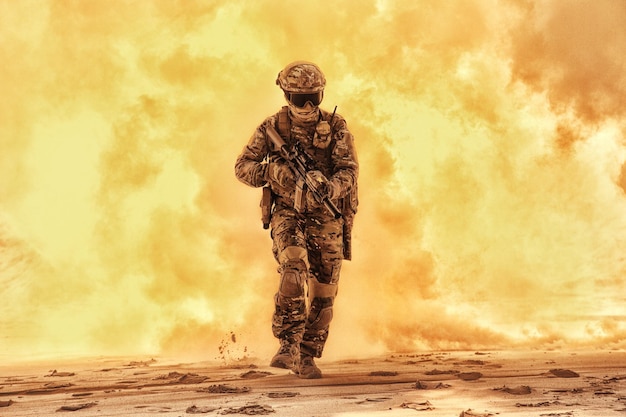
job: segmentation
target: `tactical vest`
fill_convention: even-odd
[[[338,202],[338,206],[342,214],[344,222],[343,228],[344,254],[344,259],[351,260],[352,256],[351,245],[351,234],[353,225],[354,217],[357,211],[358,203],[358,187],[356,182],[349,194]],[[289,145],[291,142],[291,122],[288,112],[288,106],[283,106],[277,115],[276,119],[275,128],[280,135]],[[322,119],[330,124],[330,143],[325,147],[326,157],[329,158],[335,144],[333,124],[331,120],[333,116],[326,112],[322,112]],[[352,136],[346,141],[352,155],[356,156]],[[267,192],[264,188],[264,201],[269,198],[266,194],[269,190]],[[267,227],[264,220],[264,227]]]

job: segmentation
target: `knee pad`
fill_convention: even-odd
[[[322,330],[327,329],[330,324],[332,320],[333,316],[332,304],[324,307],[318,308],[312,308],[309,315],[308,320],[308,324],[307,328],[311,330]]]
[[[306,270],[303,270],[303,263],[287,263],[281,267],[281,274],[278,294],[282,297],[289,298],[304,297],[304,284],[306,280]]]
[[[311,302],[311,306],[308,319],[308,328],[312,330],[323,330],[328,328],[333,316],[333,303],[338,291],[338,284],[328,284],[320,283],[316,278],[312,278],[307,281],[309,294],[308,295]]]

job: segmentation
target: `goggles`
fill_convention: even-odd
[[[291,93],[287,92],[285,93],[287,100],[296,106],[301,108],[305,106],[307,102],[311,102],[314,106],[318,106],[321,102],[323,97],[323,93],[321,90],[320,92],[307,94],[301,93]]]

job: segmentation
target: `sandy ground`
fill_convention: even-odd
[[[0,366],[0,416],[45,416],[60,413],[83,416],[183,416],[194,414],[209,416],[219,415],[324,416],[346,417],[351,416],[551,416],[626,416],[626,351],[565,352],[490,351],[486,352],[436,352],[392,355],[358,360],[317,361],[325,376],[318,380],[301,380],[288,371],[271,368],[257,361],[228,366],[207,362],[179,363],[163,358],[100,358],[48,361]]]

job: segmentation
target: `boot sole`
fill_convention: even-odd
[[[292,367],[285,363],[276,361],[278,362],[274,362],[270,363],[270,367],[278,368],[283,369],[287,369],[291,370],[293,368],[293,364]]]
[[[271,367],[283,369],[293,370],[296,366],[295,362],[286,360],[288,358],[283,357],[279,357],[273,358],[273,359],[270,364]]]

